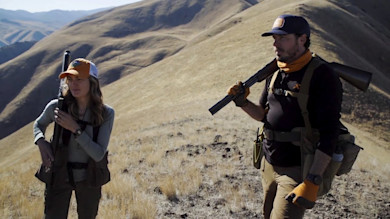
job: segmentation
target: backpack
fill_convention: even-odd
[[[302,181],[305,179],[312,165],[316,148],[316,144],[319,140],[319,133],[317,129],[312,129],[307,108],[307,104],[309,96],[309,92],[310,82],[315,69],[325,62],[317,55],[313,54],[313,57],[309,65],[306,70],[301,83],[300,91],[298,92],[287,91],[279,92],[282,95],[296,97],[305,123],[305,127],[296,127],[290,132],[279,132],[273,131],[270,133],[266,130],[261,131],[258,135],[257,139],[262,139],[268,136],[272,135],[275,140],[287,142],[292,142],[293,144],[301,147],[301,155]],[[325,171],[323,175],[323,181],[320,186],[317,196],[321,196],[329,192],[333,180],[336,175],[339,176],[350,172],[359,152],[363,149],[355,144],[355,137],[351,135],[345,126],[340,123],[340,134],[336,146],[336,150],[332,157],[332,159]],[[278,71],[272,75],[269,87],[269,92],[275,92],[274,87],[274,83],[278,75]],[[255,167],[259,168],[258,161],[259,163],[258,155],[262,156],[260,152],[253,156],[256,157],[257,165],[254,160]],[[254,151],[255,153],[255,146],[257,149],[259,140],[255,141]]]

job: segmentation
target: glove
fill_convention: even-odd
[[[305,178],[304,182],[295,187],[292,192],[291,192],[284,198],[289,202],[304,208],[309,209],[313,208],[314,207],[317,196],[318,190],[319,190],[319,186],[313,183],[306,179]]]
[[[248,104],[249,102],[247,99],[247,97],[250,93],[249,87],[246,88],[244,87],[242,82],[240,81],[238,81],[235,85],[231,86],[227,91],[228,95],[230,95],[234,96],[234,98],[233,100],[238,107],[242,107]]]

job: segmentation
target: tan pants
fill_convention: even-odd
[[[300,166],[290,167],[280,167],[272,166],[263,156],[261,163],[262,179],[262,183],[264,195],[263,215],[265,219],[272,218],[272,219],[287,218],[303,218],[304,213],[304,209],[297,206],[288,202],[285,198],[301,181],[301,170]]]

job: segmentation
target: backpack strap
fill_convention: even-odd
[[[309,113],[307,107],[308,100],[309,96],[309,91],[311,79],[313,75],[315,69],[319,67],[320,65],[324,63],[321,59],[314,54],[313,53],[313,57],[306,70],[303,78],[301,82],[301,85],[300,90],[296,97],[301,110],[301,113],[304,120],[306,132],[306,136],[311,142],[314,138],[312,129],[311,124],[309,118]]]
[[[273,93],[274,91],[274,84],[279,73],[279,71],[278,71],[274,72],[274,73],[271,79],[268,90],[269,93]]]
[[[309,113],[307,107],[307,103],[308,103],[310,83],[315,69],[324,63],[321,58],[313,54],[313,57],[306,69],[305,73],[301,82],[300,92],[296,92],[280,89],[275,89],[274,84],[280,71],[276,71],[273,75],[270,82],[268,90],[269,93],[273,93],[277,95],[291,96],[297,98],[298,104],[300,108],[301,112],[305,125],[306,132],[306,136],[310,141],[314,141],[313,131],[311,125],[309,118]]]

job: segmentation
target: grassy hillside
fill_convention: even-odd
[[[305,218],[387,218],[390,214],[388,207],[389,193],[390,151],[389,134],[389,91],[386,85],[388,78],[387,67],[380,58],[376,59],[360,50],[360,45],[367,45],[366,49],[377,48],[380,55],[385,57],[389,48],[385,41],[390,35],[379,33],[388,31],[378,14],[387,8],[368,5],[363,1],[308,1],[266,0],[243,11],[249,1],[187,1],[146,1],[111,11],[70,26],[35,45],[30,51],[10,64],[0,66],[2,81],[6,78],[21,87],[6,103],[3,111],[12,122],[16,117],[11,112],[22,105],[31,110],[41,104],[40,112],[49,98],[41,87],[50,88],[59,69],[59,61],[62,51],[54,42],[58,41],[79,56],[86,56],[95,60],[107,85],[103,89],[105,102],[115,108],[116,116],[110,146],[110,168],[113,180],[103,188],[104,192],[98,218],[260,218],[262,201],[261,173],[251,165],[252,143],[257,127],[261,125],[244,114],[231,103],[212,117],[207,109],[225,95],[225,90],[237,80],[244,80],[273,58],[272,38],[261,38],[260,34],[268,30],[277,16],[283,13],[306,15],[313,28],[312,50],[328,61],[335,61],[374,72],[373,82],[367,92],[363,93],[344,83],[343,121],[357,138],[357,144],[364,147],[351,173],[337,178],[330,193],[318,201],[315,208],[307,212]],[[0,140],[0,202],[3,209],[1,217],[41,217],[43,206],[43,185],[32,176],[40,163],[39,151],[32,144],[32,124],[29,123],[18,131]],[[30,61],[35,67],[23,81],[10,73],[4,77],[5,68],[10,71],[23,61]],[[130,27],[123,36],[117,32],[138,15],[144,19],[152,14],[155,18],[137,20],[145,32],[133,34]],[[359,18],[361,24],[342,26],[352,37],[359,34],[360,38],[351,40],[347,36],[341,35],[337,27],[353,18]],[[179,16],[187,15],[186,7],[190,9],[192,20],[183,20],[177,27],[163,15],[168,14]],[[256,102],[264,85],[260,83],[252,87],[249,99]],[[40,103],[35,99],[34,107],[25,103],[30,95],[44,95]],[[73,200],[70,213],[72,218],[76,218],[75,204]],[[162,59],[152,59],[162,52],[166,52]],[[167,2],[177,3],[171,12]],[[388,5],[384,1],[373,4]],[[369,23],[371,31],[365,31]],[[72,34],[79,37],[68,38]]]
[[[0,138],[4,137],[33,120],[42,111],[36,105],[43,105],[49,100],[55,97],[58,91],[56,80],[57,76],[60,71],[62,53],[66,49],[72,51],[72,58],[86,57],[92,60],[99,66],[102,85],[109,83],[170,56],[176,53],[186,46],[188,42],[199,34],[225,20],[237,13],[252,5],[247,2],[242,2],[238,0],[232,0],[220,2],[216,1],[197,1],[189,0],[155,1],[149,0],[95,14],[70,24],[69,26],[51,35],[38,43],[28,51],[9,62],[0,66],[0,92],[6,94],[0,100]]]

